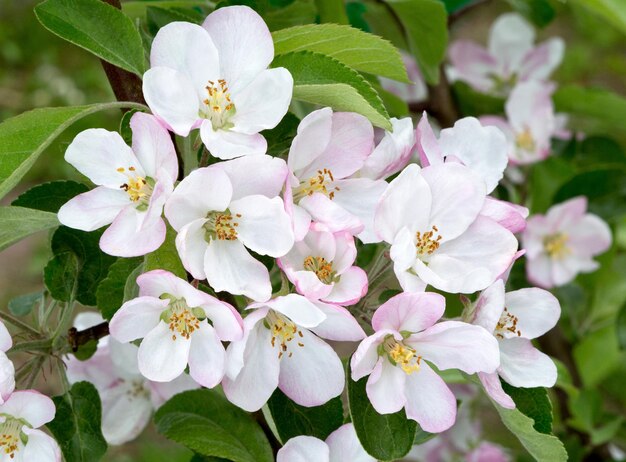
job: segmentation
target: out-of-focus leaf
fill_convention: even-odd
[[[623,0],[573,0],[571,1],[586,8],[593,13],[599,16],[626,34],[626,9],[624,6]]]
[[[176,232],[168,225],[166,238],[163,244],[155,251],[146,255],[145,258],[145,272],[157,269],[162,269],[170,272],[183,279],[186,279],[186,273],[179,256],[175,244]]]
[[[561,158],[552,156],[541,162],[534,164],[531,168],[529,176],[529,187],[530,205],[531,213],[545,213],[553,203],[553,199],[555,194],[559,188],[575,175],[576,171],[575,167],[573,163]]]
[[[618,344],[615,324],[613,324],[588,334],[574,347],[573,353],[575,361],[583,382],[586,388],[592,388],[596,386],[613,372],[624,361],[624,354],[620,352]]]
[[[626,350],[626,303],[622,305],[622,306],[618,314],[617,319],[616,325],[618,341],[619,346],[621,350]]]
[[[0,207],[0,251],[29,236],[37,232],[53,228],[60,225],[59,224],[56,214],[27,208],[10,206],[12,207]]]
[[[476,2],[476,0],[439,0],[445,5],[447,13],[449,14],[453,13]]]
[[[345,25],[348,24],[348,20],[344,2],[343,0],[314,0],[320,17],[320,21],[324,23],[332,23]]]
[[[556,12],[548,0],[507,0],[510,5],[521,14],[537,26],[542,28],[549,24],[554,19]]]
[[[143,265],[143,259],[139,257],[137,258],[120,258],[110,266],[106,277],[99,285],[96,292],[97,306],[104,319],[110,320],[125,301],[125,290],[127,281],[136,268]]]
[[[512,386],[505,382],[502,382],[503,389],[514,401],[518,410],[534,420],[534,429],[541,433],[548,434],[552,434],[552,423],[553,419],[552,412],[552,407],[546,388],[517,388]]]
[[[55,181],[53,182],[45,183],[34,187],[22,194],[12,202],[13,206],[25,207],[55,213],[59,212],[60,207],[77,195],[88,191],[89,189],[85,184],[72,181]]]
[[[553,95],[553,99],[556,111],[594,118],[601,122],[606,126],[607,130],[615,130],[619,131],[623,129],[623,124],[626,117],[626,98],[610,91],[599,89],[587,88],[575,85],[565,85],[557,89]]]
[[[476,91],[466,83],[461,81],[456,81],[452,86],[454,98],[462,115],[465,116],[498,115],[504,113],[504,108],[505,100],[501,98]]]
[[[33,293],[21,295],[14,298],[9,301],[8,306],[9,311],[15,316],[24,316],[30,313],[35,305],[43,301],[43,291]]]
[[[315,22],[317,12],[314,0],[295,0],[285,7],[268,10],[264,15],[264,19],[270,31],[276,31],[290,27]]]
[[[192,8],[186,8],[188,9],[174,7],[170,8],[163,8],[159,6],[147,6],[146,11],[147,23],[149,32],[155,36],[159,29],[172,22],[180,21],[201,24],[206,16],[200,12]]]

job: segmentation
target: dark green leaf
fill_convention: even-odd
[[[224,458],[236,462],[273,462],[272,450],[262,430],[251,416],[230,403],[220,394],[213,390],[203,389],[184,392],[173,397],[158,410],[154,418],[158,431],[170,439],[185,446],[202,455]]]
[[[66,462],[96,462],[101,459],[108,448],[101,431],[101,416],[102,412],[100,398],[96,389],[90,382],[79,382],[74,384],[67,394],[53,398],[56,408],[55,419],[46,425],[56,439],[60,446]]]
[[[615,141],[607,137],[595,136],[591,136],[586,138],[578,144],[578,148],[572,158],[579,165],[584,168],[589,169],[605,168],[609,166],[614,166],[618,168],[626,168],[626,156],[620,145]]]
[[[576,170],[573,163],[562,158],[552,156],[539,163],[534,164],[531,168],[529,176],[530,204],[531,213],[545,213],[553,203],[553,197],[559,188],[574,176]]]
[[[54,256],[47,264],[44,270],[44,280],[46,287],[54,299],[62,301],[70,301],[77,281],[79,264],[75,254],[71,252],[64,252]]]
[[[514,401],[518,410],[534,420],[534,429],[541,433],[548,434],[552,434],[552,407],[546,388],[516,388],[503,381],[502,386],[504,390]]]
[[[148,6],[146,9],[146,13],[149,32],[155,36],[159,29],[172,22],[179,21],[201,24],[206,16],[192,8],[185,9],[181,8],[162,8],[158,6]]]
[[[24,316],[30,313],[35,305],[43,301],[43,292],[37,292],[18,296],[10,300],[8,304],[8,308],[11,313],[16,316]]]
[[[521,14],[537,26],[542,28],[549,24],[555,18],[555,11],[554,9],[548,0],[507,0],[510,5]]]
[[[377,413],[372,406],[366,394],[366,383],[368,378],[366,377],[358,381],[348,380],[348,397],[351,418],[358,437],[364,449],[372,456],[382,461],[394,460],[404,457],[410,450],[413,444],[417,429],[417,422],[407,419],[404,409],[397,413],[382,415]]]
[[[176,232],[168,225],[167,230],[166,238],[163,244],[155,251],[146,255],[145,258],[145,272],[157,269],[162,269],[170,272],[183,279],[186,279],[186,273],[179,256],[175,244]]]
[[[97,306],[102,315],[106,320],[110,320],[125,301],[125,291],[128,278],[138,267],[143,266],[143,259],[139,257],[137,258],[120,258],[110,266],[106,277],[99,285],[96,292]],[[134,286],[135,281],[131,281]]]
[[[301,435],[308,435],[324,440],[335,430],[343,424],[343,405],[340,397],[336,397],[322,406],[312,407],[303,407],[293,402],[277,389],[270,398],[267,404],[276,428],[280,440],[283,444],[291,438]]]
[[[89,188],[84,184],[72,181],[55,181],[53,182],[45,183],[34,187],[25,192],[12,202],[13,206],[25,207],[55,213],[57,213],[64,204],[74,197],[89,190]]]
[[[476,91],[465,82],[457,81],[452,86],[454,97],[460,111],[463,116],[496,115],[504,113],[504,99]]]
[[[449,15],[454,12],[459,10],[472,4],[478,0],[441,0],[444,4]]]
[[[616,324],[617,328],[616,326],[619,348],[626,351],[626,304],[623,304],[618,314]]]
[[[122,117],[120,121],[119,128],[119,132],[125,142],[128,146],[132,146],[132,130],[130,126],[130,121],[133,115],[138,111],[134,109],[126,111]]]
[[[35,7],[35,14],[44,27],[60,37],[127,71],[133,72],[141,76],[145,69],[144,52],[140,35],[132,21],[118,9],[100,0],[46,0]]]
[[[281,8],[270,9],[263,16],[266,23],[271,32],[294,26],[311,23],[315,22],[317,12],[314,0],[295,0],[286,6]]]
[[[98,346],[98,341],[93,339],[88,341],[84,344],[80,345],[74,355],[77,359],[81,361],[85,361],[92,357],[96,353]]]
[[[324,23],[348,24],[348,20],[344,2],[343,0],[314,0],[320,17],[320,21]]]
[[[29,236],[37,232],[53,228],[59,225],[56,214],[27,208],[9,206],[11,207],[0,207],[0,251]]]
[[[410,49],[402,26],[397,19],[394,13],[387,4],[368,0],[358,4],[365,6],[365,11],[363,17],[369,27],[365,30],[382,37],[390,41],[399,49],[406,50]]]
[[[286,115],[276,127],[270,130],[263,131],[262,134],[265,138],[268,145],[267,154],[278,157],[286,156],[290,148],[292,140],[295,136],[300,119],[291,113],[287,113]]]

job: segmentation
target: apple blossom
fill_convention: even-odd
[[[352,423],[348,423],[333,431],[324,442],[317,438],[304,435],[295,437],[288,440],[282,448],[277,452],[277,462],[376,462],[376,459],[366,453],[358,439]]]
[[[480,212],[480,216],[488,217],[513,233],[517,233],[523,231],[526,227],[526,220],[529,214],[529,209],[520,205],[506,201],[500,200],[487,196]]]
[[[165,202],[171,192],[178,173],[177,159],[172,141],[168,133],[152,115],[136,113],[131,118],[130,125],[133,133],[132,150],[117,132],[112,132],[102,129],[88,129],[78,134],[66,150],[65,159],[96,185],[95,189],[77,196],[62,206],[58,213],[59,222],[69,227],[86,231],[92,231],[106,225],[111,224],[100,239],[100,248],[108,254],[125,257],[140,256],[155,250],[165,241],[166,227],[161,216]]]
[[[498,346],[496,339],[481,327],[457,321],[436,322],[443,315],[445,308],[445,298],[439,294],[422,292],[418,293],[402,293],[393,297],[377,309],[372,318],[374,334],[362,341],[351,359],[352,380],[358,380],[368,375],[366,390],[369,399],[376,411],[382,414],[396,413],[404,408],[408,418],[417,421],[425,431],[436,433],[446,430],[454,424],[456,415],[456,399],[441,377],[431,368],[427,361],[435,365],[439,370],[458,369],[470,374],[478,372],[494,372],[499,364]]]
[[[318,406],[341,394],[345,384],[344,371],[341,361],[335,352],[322,338],[339,341],[358,341],[366,336],[357,322],[345,308],[335,305],[311,301],[297,294],[289,294],[266,302],[251,305],[248,309],[254,309],[244,318],[244,335],[242,339],[231,343],[228,348],[226,373],[222,386],[227,398],[236,405],[250,412],[260,409],[277,387],[294,402],[303,406]]]
[[[266,153],[267,144],[260,131],[275,127],[287,112],[292,97],[293,81],[290,73],[284,68],[267,69],[274,57],[274,47],[271,35],[262,18],[248,6],[232,6],[218,9],[209,15],[201,26],[185,22],[173,22],[161,28],[155,37],[151,47],[150,60],[151,68],[144,74],[143,85],[144,96],[153,113],[178,135],[187,136],[192,129],[200,128],[200,136],[211,154],[224,160],[244,155]]]
[[[517,241],[512,233],[491,219],[480,214],[485,202],[485,182],[468,168],[457,162],[446,162],[420,169],[416,164],[409,165],[397,178],[392,181],[380,201],[375,218],[376,231],[383,240],[391,245],[390,256],[394,263],[394,271],[403,289],[407,291],[422,291],[428,285],[452,293],[470,293],[486,288],[502,273],[508,268],[517,250]]]
[[[401,56],[406,69],[408,78],[413,83],[407,84],[383,77],[380,77],[381,86],[387,91],[395,95],[403,101],[409,104],[414,103],[419,103],[428,99],[428,89],[425,82],[416,60],[413,56],[401,50]]]
[[[295,285],[298,292],[310,299],[343,305],[352,305],[362,298],[367,291],[367,275],[360,267],[352,266],[356,258],[357,252],[352,235],[344,231],[332,233],[322,225],[313,223],[302,241],[296,242],[292,250],[283,257],[279,258],[277,262],[289,280]]]
[[[544,288],[549,288],[566,284],[572,281],[578,273],[594,272],[600,265],[592,258],[602,253],[610,247],[612,239],[610,229],[606,223],[596,215],[587,213],[587,199],[583,195],[551,207],[545,215],[535,215],[528,219],[528,224],[522,236],[523,246],[526,250],[526,271],[528,279],[534,284]]]
[[[452,80],[463,80],[479,91],[506,96],[517,83],[532,80],[546,81],[562,60],[564,51],[564,41],[560,38],[551,38],[534,48],[535,33],[531,25],[519,15],[514,13],[508,13],[500,16],[493,24],[490,31],[488,49],[482,47],[473,42],[464,40],[455,42],[450,46],[449,55],[452,66],[449,70],[449,75]]]
[[[495,373],[479,373],[479,377],[488,394],[503,407],[514,408],[515,404],[502,388],[499,377],[514,387],[530,388],[535,387],[553,387],[557,378],[557,370],[552,360],[533,346],[531,340],[544,334],[555,326],[560,316],[560,306],[558,300],[548,291],[537,288],[527,288],[505,293],[503,280],[499,280],[482,292],[475,304],[465,316],[468,322],[481,326],[493,334],[498,341],[500,352],[500,366]]]
[[[225,351],[221,341],[235,341],[242,337],[242,319],[232,306],[195,288],[185,281],[164,270],[153,270],[138,276],[139,296],[123,304],[111,319],[110,326],[111,336],[119,342],[126,343],[142,338],[137,355],[139,372],[145,377],[154,382],[169,382],[180,376],[189,364],[189,375],[198,383],[209,388],[216,386],[222,379],[225,366]]]
[[[216,292],[226,291],[232,294],[241,294],[258,301],[268,300],[271,295],[271,285],[267,268],[250,254],[247,249],[276,258],[284,255],[292,248],[294,240],[291,222],[282,200],[277,196],[284,184],[287,172],[285,161],[267,156],[253,156],[236,159],[195,170],[178,185],[165,206],[165,213],[171,225],[177,231],[176,246],[185,268],[197,279],[206,279]]]
[[[378,242],[373,230],[373,218],[375,206],[386,186],[386,182],[367,178],[349,178],[363,167],[368,156],[372,153],[374,138],[372,124],[364,117],[355,113],[333,112],[329,107],[312,112],[301,120],[289,151],[288,162],[290,173],[285,194],[285,202],[293,217],[296,240],[301,240],[308,230],[311,220],[323,223],[332,231],[347,231],[357,235],[365,243]]]
[[[15,369],[12,361],[7,357],[6,352],[13,346],[12,338],[5,325],[0,320],[0,404],[4,403],[14,390],[15,388]]]
[[[61,462],[61,451],[56,441],[38,428],[54,419],[56,410],[52,399],[34,390],[21,390],[13,392],[10,396],[0,407],[0,461],[29,462],[33,461],[42,462]]]
[[[81,361],[72,356],[66,360],[67,374],[70,384],[80,381],[89,381],[97,388],[102,404],[102,433],[108,444],[120,445],[135,439],[149,423],[154,410],[175,394],[200,387],[185,373],[170,382],[163,383],[146,380],[139,372],[137,361],[138,346],[131,344],[123,344],[112,338],[107,337],[100,340],[96,353],[86,361]],[[104,321],[97,312],[83,312],[77,316],[73,326],[79,329],[84,329]]]

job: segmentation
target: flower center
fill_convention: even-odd
[[[209,97],[203,100],[204,106],[199,112],[200,117],[210,120],[214,130],[221,129],[229,129],[234,125],[229,121],[235,114],[236,110],[231,98],[226,81],[220,78],[216,83],[208,80],[208,84],[205,88]]]
[[[290,358],[294,352],[288,352],[288,345],[296,338],[298,347],[305,347],[301,340],[303,336],[302,332],[298,328],[293,322],[283,315],[273,310],[269,310],[267,315],[264,321],[264,325],[271,331],[271,343],[272,347],[278,346],[279,351],[278,356],[279,360],[286,352]]]
[[[504,76],[496,74],[490,74],[489,76],[493,83],[493,92],[501,95],[505,95],[511,91],[515,86],[517,82],[518,78],[516,73],[513,73],[507,76]]]
[[[326,284],[330,284],[338,281],[339,277],[333,269],[332,262],[328,262],[325,258],[319,257],[307,256],[304,261],[303,266],[305,270],[314,272],[320,281]]]
[[[0,451],[7,455],[12,459],[15,457],[15,453],[19,450],[19,445],[20,441],[25,444],[27,440],[27,436],[21,431],[24,422],[7,415],[5,423],[0,424]]]
[[[499,338],[504,338],[504,334],[508,332],[517,335],[518,337],[521,336],[521,332],[517,326],[518,322],[518,318],[509,312],[506,306],[496,326],[495,336]]]
[[[431,254],[439,248],[442,237],[438,234],[439,230],[434,224],[429,231],[422,233],[419,231],[416,232],[416,251],[418,257],[423,257]]]
[[[330,169],[321,169],[323,170],[318,170],[317,175],[311,177],[307,180],[301,181],[299,186],[293,191],[293,199],[296,203],[306,196],[310,196],[317,192],[325,195],[332,200],[335,195],[335,191],[339,191],[340,187],[331,187],[329,184],[335,180]]]
[[[128,178],[126,182],[120,186],[120,189],[124,190],[128,195],[131,201],[135,203],[138,209],[142,210],[146,210],[149,204],[150,198],[152,194],[155,182],[149,177],[145,178],[135,174],[136,168],[132,166],[128,168],[128,174],[126,169],[122,167],[117,168],[117,171],[125,174]]]
[[[422,357],[417,355],[416,350],[398,341],[392,336],[392,335],[388,335],[385,339],[382,346],[390,361],[393,365],[400,366],[405,373],[410,375],[414,372],[418,372],[420,368],[420,364]]]
[[[161,298],[170,299],[170,302],[166,310],[161,313],[161,319],[167,324],[172,333],[172,340],[175,341],[179,336],[185,339],[189,340],[194,331],[199,329],[201,319],[204,319],[205,315],[204,311],[200,308],[190,308],[184,299],[178,299],[171,295],[167,294],[163,294]]]
[[[556,233],[545,237],[543,241],[544,248],[550,257],[554,259],[559,259],[564,257],[568,255],[571,250],[567,244],[569,239],[568,235],[564,233]]]
[[[142,397],[146,398],[150,398],[150,393],[148,389],[147,389],[143,380],[134,380],[130,382],[130,386],[126,393],[131,397],[134,398]]]
[[[535,142],[529,128],[527,126],[522,132],[517,134],[515,141],[516,147],[524,151],[535,151]]]
[[[236,229],[239,225],[238,220],[243,216],[240,214],[233,215],[227,210],[223,212],[210,212],[207,216],[207,222],[203,225],[206,231],[206,240],[209,241],[212,239],[223,240],[235,240],[239,237]]]

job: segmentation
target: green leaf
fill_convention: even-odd
[[[626,303],[621,307],[617,317],[616,325],[618,342],[619,346],[621,350],[626,350]]]
[[[274,31],[298,25],[312,23],[316,21],[317,12],[314,0],[295,0],[284,8],[272,9],[266,12],[263,17],[270,31]]]
[[[0,207],[0,251],[25,238],[37,232],[53,228],[59,226],[59,222],[55,213],[46,212],[27,208],[10,206],[12,207]]]
[[[45,183],[34,187],[25,192],[12,202],[13,206],[25,207],[55,213],[59,212],[60,207],[77,195],[88,191],[90,189],[84,184],[72,181],[55,181],[53,182]]]
[[[185,9],[181,8],[163,8],[156,6],[148,6],[146,9],[146,13],[149,32],[155,36],[159,29],[172,22],[179,21],[201,24],[206,16],[192,8]]]
[[[164,243],[155,251],[146,255],[145,258],[145,272],[157,269],[162,269],[170,272],[183,279],[186,279],[187,275],[179,256],[175,244],[176,233],[168,224],[166,237]]]
[[[358,2],[358,10],[365,9],[362,15],[364,22],[365,30],[379,36],[383,37],[388,40],[399,49],[406,50],[409,48],[402,25],[400,24],[392,10],[384,3],[380,3],[368,0]]]
[[[180,393],[164,404],[156,413],[154,419],[157,430],[169,439],[181,444],[204,456],[220,457],[236,462],[273,462],[273,457],[271,447],[261,428],[250,415],[227,401],[225,397],[213,390],[203,389]]]
[[[515,435],[525,449],[538,461],[563,462],[568,461],[568,456],[563,444],[557,437],[538,432],[534,427],[535,423],[533,419],[525,415],[517,409],[506,409],[493,402],[494,405],[503,423],[509,431]]]
[[[287,113],[276,127],[272,129],[263,131],[262,134],[266,140],[268,145],[267,154],[276,157],[286,156],[288,154],[292,141],[296,134],[300,119],[292,113]]]
[[[19,181],[32,166],[43,151],[59,135],[68,127],[76,121],[86,116],[105,109],[131,107],[147,109],[144,105],[126,102],[114,102],[63,108],[52,108],[36,109],[6,120],[0,126],[0,198],[5,196]]]
[[[54,299],[62,301],[71,301],[75,288],[78,275],[78,269],[79,265],[75,254],[68,251],[56,255],[49,261],[44,269],[44,282],[50,294]]]
[[[95,387],[90,382],[76,382],[65,395],[53,397],[56,408],[56,414],[54,420],[46,425],[54,436],[61,448],[66,462],[96,462],[101,459],[107,449],[107,444],[102,434],[101,427],[101,416],[102,412],[100,398]]]
[[[503,381],[502,382],[503,390],[512,398],[515,403],[518,410],[534,420],[534,429],[541,433],[548,434],[552,434],[552,423],[553,419],[552,412],[552,406],[546,388],[516,388]]]
[[[586,335],[574,348],[573,353],[576,364],[581,376],[583,383],[586,388],[594,388],[615,371],[617,367],[623,364],[623,354],[620,352],[617,337],[615,324],[613,324]]]
[[[348,19],[343,0],[314,0],[320,17],[320,21],[325,23],[348,24]]]
[[[537,26],[542,28],[549,24],[554,19],[556,12],[548,0],[507,0],[510,5],[517,11]]]
[[[269,399],[267,405],[277,430],[279,439],[283,444],[292,438],[301,435],[308,435],[324,440],[335,430],[343,424],[343,405],[340,397],[333,398],[324,405],[313,407],[303,407],[293,402],[277,389]]]
[[[348,397],[351,418],[358,437],[363,447],[369,454],[377,459],[385,461],[394,460],[404,457],[411,450],[417,431],[417,423],[407,418],[404,410],[391,414],[380,415],[375,411],[366,394],[366,383],[369,378],[365,377],[358,381],[348,380]]]
[[[477,0],[441,0],[444,4],[449,15],[450,14],[463,8],[468,6]]]
[[[42,25],[53,33],[66,40],[121,68],[141,76],[145,70],[145,63],[144,52],[140,34],[130,18],[125,15],[122,11],[100,0],[46,0],[34,8],[35,14]]]
[[[137,258],[120,258],[110,266],[106,278],[102,280],[97,289],[96,294],[97,306],[99,311],[106,320],[110,320],[125,301],[125,291],[128,279],[138,267],[143,267],[143,259],[139,257]],[[135,280],[131,282],[135,285]]]
[[[399,51],[388,41],[379,37],[351,27],[334,24],[309,24],[276,31],[272,34],[275,47],[275,55],[301,51],[310,51],[323,54],[334,58],[340,62],[358,71],[386,77],[400,81],[410,83]]]
[[[439,82],[439,67],[445,57],[448,39],[447,22],[447,13],[444,5],[439,0],[384,0],[394,12],[404,27],[411,52],[416,58],[424,78],[428,83],[435,84]]]
[[[626,9],[624,6],[623,0],[573,0],[573,3],[579,4],[609,23],[618,28],[621,32],[626,33]]]
[[[51,248],[55,258],[68,253],[73,254],[76,260],[78,275],[75,299],[85,305],[95,306],[97,301],[96,296],[96,291],[99,284],[107,275],[110,266],[115,262],[116,258],[102,252],[99,247],[99,239],[104,231],[85,232],[61,226],[55,232],[52,238]],[[68,297],[58,296],[63,294],[55,293],[46,280],[46,284],[55,298],[66,302]]]
[[[81,361],[85,361],[89,359],[96,353],[98,346],[98,342],[99,341],[92,339],[83,344],[79,345],[78,350],[73,354],[77,359]]]
[[[304,51],[300,51],[277,56],[273,63],[273,67],[285,67],[290,71],[294,79],[294,91],[293,98],[299,100],[323,106],[329,106],[338,111],[356,112],[368,118],[375,125],[390,130],[391,126],[387,112],[380,98],[370,84],[357,72],[333,58],[322,54]]]
[[[29,314],[37,303],[43,303],[43,291],[33,293],[21,295],[14,298],[9,301],[8,306],[10,313],[16,316],[24,316]]]
[[[505,99],[501,98],[476,91],[466,83],[461,81],[453,82],[452,88],[455,101],[460,111],[463,116],[473,116],[503,114],[504,110]]]
[[[558,88],[553,96],[556,111],[579,115],[596,119],[606,125],[607,130],[621,131],[626,117],[626,98],[610,91],[599,89],[586,88],[575,85],[567,85]]]
[[[530,208],[532,213],[545,213],[553,203],[553,198],[559,188],[573,177],[576,171],[575,167],[572,162],[566,160],[561,157],[552,156],[542,161],[537,163],[532,166],[529,174],[530,182]]]

